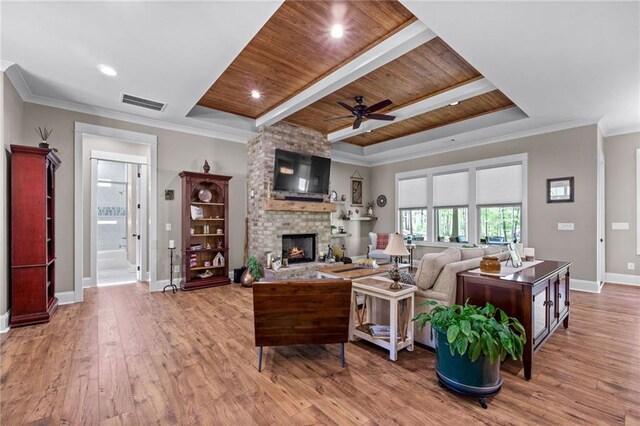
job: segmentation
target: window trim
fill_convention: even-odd
[[[437,240],[438,236],[439,238],[438,220],[436,219],[438,214],[438,210],[443,209],[467,209],[467,241],[469,238],[469,205],[458,205],[456,206],[443,206],[433,207],[434,213],[434,228],[433,241],[442,242]],[[455,242],[455,244],[469,244],[469,241],[465,242]]]
[[[422,207],[407,207],[399,208],[397,218],[398,219],[396,227],[397,232],[404,237],[404,235],[402,232],[402,211],[419,210],[426,210],[427,219],[427,230],[424,236],[424,240],[418,242],[425,242],[429,241],[427,238],[430,224],[429,223],[429,209],[426,205]]]
[[[479,230],[478,226],[479,212],[476,202],[477,187],[476,176],[476,169],[506,166],[517,164],[522,164],[523,181],[521,211],[521,242],[527,246],[528,242],[528,153],[510,155],[475,161],[401,172],[395,173],[395,212],[396,232],[401,232],[400,225],[400,213],[398,205],[399,181],[421,177],[427,177],[427,234],[424,242],[415,242],[419,245],[424,245],[444,247],[459,247],[466,243],[447,243],[435,241],[436,237],[435,220],[435,208],[433,204],[433,176],[439,174],[453,173],[467,170],[469,174],[469,196],[467,224],[469,244],[479,244]]]

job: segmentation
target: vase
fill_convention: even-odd
[[[255,277],[251,274],[250,269],[247,268],[245,272],[242,275],[240,279],[240,284],[245,287],[252,287],[253,284],[255,280]]]
[[[369,216],[373,216],[373,208],[371,207],[369,207],[367,213]]]
[[[488,273],[500,273],[501,268],[501,264],[498,257],[492,256],[483,256],[480,264],[480,268],[481,272]]]

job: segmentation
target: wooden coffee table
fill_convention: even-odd
[[[350,264],[343,264],[328,266],[317,268],[317,273],[319,278],[339,278],[353,280],[361,278],[379,275],[387,275],[390,270],[392,269],[393,265],[392,263],[382,264],[377,268],[357,267],[355,263]],[[406,269],[410,266],[407,264],[398,264],[399,269]]]

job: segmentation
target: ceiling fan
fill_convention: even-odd
[[[336,102],[341,106],[350,111],[352,115],[326,119],[325,121],[339,119],[349,118],[353,116],[355,119],[353,123],[353,128],[354,130],[359,128],[364,118],[370,119],[391,121],[395,119],[395,116],[383,114],[377,114],[374,112],[384,108],[392,104],[392,101],[388,99],[377,103],[369,107],[363,104],[365,100],[363,96],[356,96],[354,99],[358,105],[351,106],[343,102]]]

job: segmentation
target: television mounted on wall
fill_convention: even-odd
[[[330,158],[309,155],[280,149],[276,149],[274,168],[274,184],[273,189],[277,191],[283,191],[296,193],[313,194],[328,194],[329,190],[330,170],[331,162]]]

